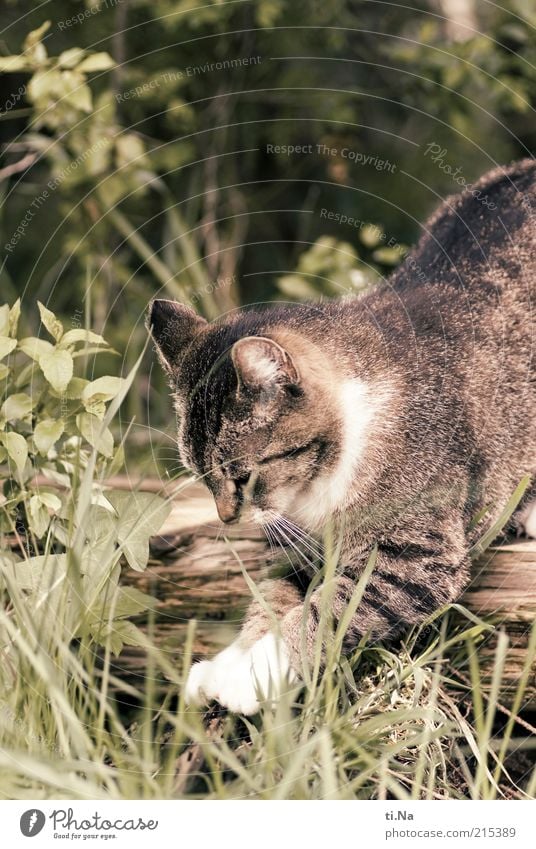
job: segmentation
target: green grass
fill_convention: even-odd
[[[49,628],[51,610],[40,616],[5,572],[5,595],[10,599],[1,611],[0,793],[3,798],[176,798],[353,799],[533,798],[536,788],[536,773],[529,761],[535,740],[516,717],[526,697],[536,646],[536,629],[532,634],[527,659],[509,717],[497,711],[508,638],[500,633],[496,644],[493,680],[489,694],[482,688],[478,646],[492,628],[457,606],[439,613],[422,628],[413,630],[396,650],[362,643],[350,658],[341,658],[342,628],[330,639],[325,672],[321,673],[319,656],[308,673],[306,687],[285,694],[275,710],[266,709],[252,719],[237,718],[215,709],[206,713],[186,708],[181,696],[196,625],[192,622],[179,669],[152,643],[150,622],[145,649],[147,673],[142,687],[135,688],[113,678],[111,643],[99,652],[89,636],[73,642],[70,615],[75,583],[65,583],[54,591],[54,626]],[[324,568],[325,612],[329,609],[329,590],[336,560],[328,557]],[[112,695],[118,689],[138,707],[133,715]],[[163,696],[155,681],[164,677],[169,683]],[[327,613],[320,618],[326,634],[332,633]]]

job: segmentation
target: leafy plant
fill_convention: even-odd
[[[91,53],[81,48],[75,47],[67,49],[55,58],[49,56],[43,40],[51,25],[51,21],[45,21],[39,28],[29,33],[24,41],[22,55],[0,56],[0,72],[16,72],[27,71],[32,73],[28,88],[28,97],[37,110],[36,126],[42,126],[54,130],[75,123],[79,118],[81,113],[91,113],[93,106],[91,90],[87,84],[87,74],[108,70],[115,65],[108,53]]]
[[[121,558],[137,571],[145,568],[149,554],[148,539],[164,522],[170,507],[157,496],[146,493],[109,492],[104,481],[122,466],[122,445],[116,447],[109,425],[111,401],[119,402],[131,380],[108,375],[91,380],[79,374],[87,357],[111,350],[102,336],[80,326],[66,331],[54,313],[39,303],[40,319],[50,339],[17,336],[21,302],[0,307],[0,474],[4,481],[0,515],[0,534],[5,539],[0,558],[5,590],[16,585],[39,616],[44,636],[51,637],[59,602],[67,604],[69,627],[73,638],[89,637],[102,645],[112,632],[112,650],[118,654],[123,644],[136,640],[136,628],[124,619],[152,605],[152,599],[139,591],[119,587]]]
[[[120,378],[108,376],[93,381],[75,374],[75,365],[84,357],[110,350],[101,335],[80,327],[65,331],[62,324],[49,309],[39,303],[41,322],[50,338],[30,337],[16,338],[21,306],[18,300],[11,308],[7,305],[0,306],[0,377],[1,381],[0,428],[0,468],[5,479],[2,530],[6,531],[22,506],[26,509],[27,526],[38,541],[44,537],[54,516],[64,516],[70,499],[57,496],[57,485],[70,489],[76,463],[85,469],[92,447],[97,450],[100,473],[110,473],[121,462],[121,450],[114,451],[114,440],[110,428],[102,426],[107,403],[119,393],[122,382]],[[34,482],[38,474],[42,479],[37,486]],[[52,490],[47,483],[56,485]]]

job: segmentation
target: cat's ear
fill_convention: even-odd
[[[176,369],[182,353],[201,329],[207,322],[190,307],[171,300],[154,299],[150,304],[147,315],[146,324],[152,335],[156,345],[160,360],[166,371],[172,375]]]
[[[300,380],[298,371],[289,353],[276,342],[271,339],[264,337],[251,336],[240,339],[232,347],[231,355],[237,376],[239,391],[244,388],[254,391],[275,389],[279,386],[297,386]]]

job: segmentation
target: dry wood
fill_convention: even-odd
[[[253,526],[226,528],[218,521],[212,499],[201,485],[182,485],[174,498],[171,515],[152,544],[152,559],[145,573],[125,571],[123,579],[158,598],[154,636],[160,648],[168,652],[175,663],[181,663],[187,623],[192,617],[197,620],[194,654],[199,658],[209,656],[227,644],[238,628],[244,609],[250,599],[250,592],[243,577],[241,563],[255,582],[266,572],[268,567],[281,559],[281,552],[272,552],[261,532]],[[536,612],[536,541],[517,540],[488,550],[473,564],[473,581],[460,602],[481,618],[506,630],[510,643],[500,698],[507,704],[511,701],[526,658],[528,637]],[[144,671],[145,658],[142,649],[124,648],[114,671],[141,685]],[[493,635],[478,648],[484,686],[490,683],[493,666],[494,639]],[[536,708],[536,662],[532,662],[526,707]],[[158,487],[152,482],[147,483],[153,491]]]

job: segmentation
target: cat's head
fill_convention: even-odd
[[[147,319],[161,362],[170,379],[179,425],[178,442],[182,463],[203,478],[214,496],[220,519],[230,523],[244,516],[268,523],[275,514],[288,516],[304,526],[317,526],[345,502],[352,482],[356,458],[361,451],[368,410],[365,387],[340,375],[323,349],[291,322],[270,321],[270,314],[244,314],[210,325],[189,307],[170,301],[154,300]]]

